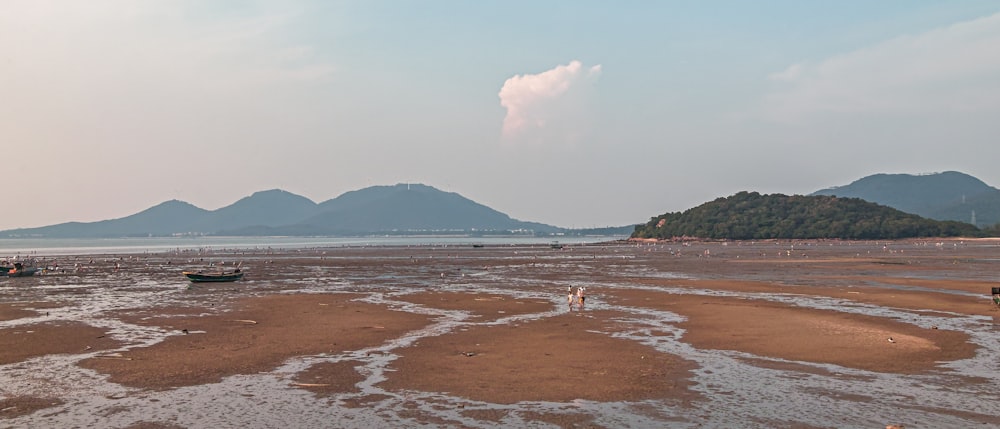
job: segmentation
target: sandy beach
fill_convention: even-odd
[[[988,299],[1000,262],[1000,243],[992,241],[914,240],[894,242],[853,242],[607,243],[551,249],[546,246],[439,246],[290,249],[209,249],[123,255],[82,255],[53,258],[61,268],[36,277],[0,280],[0,428],[85,426],[127,428],[246,427],[799,427],[990,427],[1000,424],[1000,329],[1000,312]],[[183,269],[238,263],[248,274],[236,283],[190,284],[179,274]],[[567,289],[586,288],[586,304],[567,304]]]

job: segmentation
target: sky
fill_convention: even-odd
[[[6,159],[0,170],[6,201],[0,215],[0,230],[125,217],[173,198],[213,211],[259,191],[279,188],[320,202],[369,186],[417,182],[461,195],[518,219],[571,228],[631,225],[743,191],[792,195],[843,185],[872,174],[959,171],[1000,187],[1000,4],[994,0],[934,1],[919,0],[761,1],[406,1],[4,0],[0,2],[0,150]]]

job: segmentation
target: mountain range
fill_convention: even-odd
[[[182,201],[171,200],[126,217],[95,222],[71,222],[42,227],[0,231],[0,237],[77,238],[134,237],[194,235],[273,236],[350,236],[380,234],[468,234],[472,235],[527,234],[539,235],[562,234],[628,235],[633,232],[634,225],[583,230],[571,230],[535,222],[521,221],[455,193],[442,191],[423,184],[399,184],[391,186],[375,186],[345,193],[333,199],[321,203],[278,189],[258,192],[217,210],[206,210]],[[810,194],[857,198],[935,220],[951,220],[969,223],[982,227],[1000,224],[1000,190],[964,173],[950,172],[918,175],[900,174],[877,174],[865,177],[847,185],[820,190]]]
[[[318,204],[307,198],[282,190],[271,190],[258,192],[217,210],[205,210],[179,200],[168,201],[127,217],[90,223],[72,222],[42,227],[0,231],[0,237],[92,238],[188,235],[290,236],[322,236],[384,234],[549,234],[565,233],[570,230],[540,223],[521,221],[454,193],[442,191],[430,186],[418,184],[398,184],[393,186],[375,186],[346,193],[338,197]],[[632,226],[612,228],[611,234],[630,234]]]
[[[877,174],[868,176],[844,186],[834,187],[817,191],[810,195],[823,195],[858,198],[935,220],[950,220],[970,223],[980,227],[995,225],[1000,222],[1000,189],[995,188],[970,175],[953,171],[916,175],[904,174]]]

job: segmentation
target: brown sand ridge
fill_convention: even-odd
[[[95,351],[112,349],[119,347],[120,343],[107,337],[105,330],[77,322],[64,322],[54,321],[44,323],[21,326],[14,328],[0,329],[0,365],[23,361],[27,359],[53,354],[81,354]]]
[[[442,392],[471,399],[499,403],[514,403],[522,401],[567,401],[578,399],[601,401],[635,401],[649,399],[667,399],[690,400],[696,396],[688,390],[690,370],[696,367],[693,363],[631,340],[614,338],[607,334],[617,329],[612,318],[624,316],[620,313],[601,311],[583,311],[563,314],[522,323],[499,325],[471,325],[468,329],[423,339],[413,346],[397,351],[402,356],[391,364],[387,380],[379,385],[384,388]]]
[[[830,282],[835,280],[839,283],[849,283],[850,286],[839,285],[833,286],[807,286],[791,284],[776,284],[767,282],[738,280],[644,279],[632,279],[636,283],[641,284],[695,289],[700,288],[738,292],[795,294],[828,297],[891,308],[897,308],[920,311],[929,311],[979,315],[1000,318],[1000,313],[985,294],[979,299],[973,299],[968,296],[944,292],[912,290],[899,290],[882,287],[864,286],[873,283],[926,287],[932,289],[934,284],[945,284],[938,289],[967,291],[971,292],[976,291],[989,290],[991,284],[983,282],[967,284],[937,281],[901,279],[895,277],[873,276],[839,276],[835,278],[825,276],[813,280]]]
[[[400,300],[426,306],[431,308],[447,310],[460,310],[468,312],[477,317],[477,321],[493,320],[504,317],[514,315],[536,313],[550,311],[553,307],[552,302],[533,299],[518,299],[513,297],[493,294],[489,295],[458,292],[427,292],[396,297]]]
[[[21,318],[34,316],[38,314],[36,311],[24,309],[21,305],[4,303],[0,303],[0,321],[12,320]]]
[[[917,310],[931,310],[964,314],[980,315],[991,317],[1000,323],[1000,313],[985,292],[998,284],[994,282],[974,281],[915,279],[899,277],[871,276],[843,276],[841,280],[847,280],[860,284],[879,284],[926,288],[926,292],[909,288],[905,290],[886,288],[864,287],[841,288],[841,293],[832,296],[889,307]],[[950,291],[966,292],[981,296],[979,298],[972,298],[966,295],[947,292]]]
[[[41,312],[40,309],[53,308],[57,306],[53,303],[0,303],[0,321],[14,320],[21,318],[38,316]]]
[[[179,330],[186,329],[191,333],[174,336],[150,347],[132,349],[110,358],[85,359],[79,365],[110,375],[110,381],[129,386],[158,389],[217,382],[228,375],[251,374],[273,369],[291,357],[325,353],[334,353],[377,346],[388,340],[426,325],[429,318],[425,316],[391,310],[382,306],[352,301],[361,296],[354,294],[295,294],[247,298],[237,301],[232,312],[211,316],[156,319],[141,322]]]
[[[645,291],[621,290],[614,293],[616,300],[624,304],[667,310],[685,316],[688,320],[679,325],[687,331],[681,340],[703,349],[736,350],[767,357],[831,364],[880,372],[915,373],[933,370],[939,362],[973,357],[976,349],[965,333],[923,328],[890,319],[825,310],[805,308],[761,300],[723,297],[673,294]],[[715,289],[729,289],[716,284]]]
[[[26,396],[18,396],[20,397],[0,398],[0,418],[12,418],[33,413],[35,411],[60,405],[64,403],[61,399]]]

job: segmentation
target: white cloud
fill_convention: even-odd
[[[783,71],[773,74],[769,77],[779,87],[765,99],[765,113],[776,120],[826,113],[913,115],[941,112],[962,112],[1000,109],[1000,13],[991,16],[948,26],[921,34],[898,37],[867,48],[829,58],[814,64],[793,64]]]
[[[561,128],[569,117],[574,117],[582,106],[573,102],[581,99],[573,96],[586,91],[587,83],[592,83],[600,74],[602,66],[596,65],[584,70],[580,61],[575,60],[566,65],[561,65],[541,73],[516,75],[506,80],[499,93],[500,104],[508,110],[503,122],[502,132],[505,137],[516,137],[540,131],[550,131],[554,128]]]
[[[794,81],[800,77],[803,71],[803,64],[793,64],[783,71],[771,74],[769,78],[775,81],[780,81],[789,82]]]

